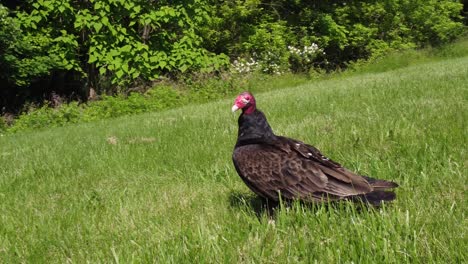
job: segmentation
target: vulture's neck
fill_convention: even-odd
[[[237,141],[236,146],[240,146],[250,144],[264,143],[268,143],[276,139],[276,137],[267,121],[265,115],[257,109],[251,113],[247,114],[243,112],[239,117],[238,122],[239,129],[238,132],[238,137]]]

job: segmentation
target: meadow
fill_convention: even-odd
[[[429,62],[383,72],[357,74],[329,79],[312,81],[296,87],[273,90],[256,94],[258,107],[264,111],[275,133],[299,139],[316,146],[326,155],[359,173],[398,182],[397,200],[378,209],[362,208],[350,203],[306,205],[296,203],[278,208],[271,216],[262,207],[261,201],[252,194],[237,175],[232,164],[231,157],[237,134],[237,113],[230,112],[234,98],[157,112],[43,130],[0,135],[0,263],[83,263],[87,262],[144,263],[467,263],[467,186],[468,56]]]

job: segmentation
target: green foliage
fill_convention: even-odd
[[[317,44],[313,43],[310,46],[306,46],[299,48],[292,46],[288,46],[289,51],[291,55],[289,59],[290,67],[293,72],[306,72],[312,69],[317,68],[315,64],[317,60],[322,58],[325,54],[321,48],[319,48]],[[318,70],[320,69],[315,69]]]
[[[21,130],[37,129],[47,127],[57,127],[62,126],[69,123],[75,123],[79,121],[82,115],[82,110],[76,102],[74,103],[64,104],[57,108],[52,108],[45,104],[42,107],[34,109],[35,108],[31,109],[26,113],[22,115],[17,119],[12,127],[8,128],[8,131],[15,132]]]
[[[463,28],[460,15],[462,4],[457,1],[389,0],[383,1],[354,1],[336,8],[335,17],[337,23],[344,26],[346,31],[345,38],[348,45],[346,48],[356,58],[366,58],[370,56],[379,56],[391,49],[405,49],[430,44],[436,45],[446,43],[460,35]]]
[[[88,63],[95,65],[101,75],[109,75],[114,84],[125,85],[132,83],[136,79],[150,80],[157,79],[161,74],[177,72],[183,73],[189,70],[211,71],[219,69],[227,63],[226,57],[222,55],[217,56],[209,52],[201,46],[202,41],[195,31],[197,23],[203,23],[207,18],[204,2],[196,0],[187,2],[181,1],[160,1],[156,3],[149,1],[131,1],[125,2],[113,0],[115,1],[95,1],[89,8],[79,10],[76,16],[75,30],[88,32],[88,37],[84,44],[88,49]]]
[[[252,29],[252,33],[243,44],[243,50],[248,54],[252,54],[254,59],[259,62],[260,70],[265,73],[275,73],[277,74],[289,68],[288,65],[289,53],[287,47],[292,38],[292,33],[284,21],[279,21],[275,22],[265,22],[260,24]]]
[[[128,93],[134,86],[148,86],[153,82],[169,78],[173,80],[186,80],[199,74],[219,74],[229,69],[240,74],[258,72],[270,74],[283,74],[290,71],[304,73],[324,70],[331,71],[345,67],[351,62],[377,58],[389,52],[432,45],[437,46],[452,41],[464,31],[461,14],[463,6],[458,0],[433,0],[333,1],[277,0],[269,1],[255,0],[221,1],[217,0],[161,1],[127,0],[83,1],[61,0],[27,0],[12,13],[0,7],[0,46],[3,50],[0,54],[0,80],[9,82],[10,88],[6,94],[10,99],[15,97],[21,86],[28,86],[38,80],[49,78],[55,74],[72,73],[73,79],[83,81],[69,92],[79,94],[82,99],[91,88],[101,94]],[[304,47],[316,45],[321,52],[307,54]],[[293,52],[290,47],[301,50],[302,54]]]
[[[133,92],[126,96],[122,94],[114,96],[102,96],[100,100],[81,104],[74,102],[67,104],[62,104],[55,108],[49,107],[47,103],[38,108],[31,107],[28,111],[20,115],[11,126],[5,126],[4,130],[12,133],[20,131],[52,127],[59,127],[67,124],[88,122],[99,120],[162,110],[195,103],[204,103],[234,95],[241,91],[246,90],[257,92],[280,88],[286,85],[293,86],[301,84],[307,81],[306,77],[295,75],[275,76],[253,75],[248,78],[238,78],[227,75],[221,78],[215,78],[209,75],[200,74],[184,81],[185,85],[179,88],[174,84],[158,84],[144,93]]]
[[[206,80],[208,81],[195,83],[184,93],[166,85],[159,85],[149,90],[145,94],[134,92],[126,96],[122,94],[114,96],[103,96],[100,100],[83,104],[79,104],[75,102],[67,104],[63,104],[55,108],[50,107],[46,104],[38,108],[32,108],[26,113],[19,116],[11,127],[5,129],[10,132],[51,127],[57,127],[72,123],[86,122],[123,116],[163,110],[168,108],[172,108],[192,102],[206,102],[212,99],[220,98],[227,94],[232,94],[232,91],[223,90],[226,82],[219,80],[215,81],[211,80]]]
[[[89,85],[98,88],[98,79],[109,78],[114,85],[127,85],[139,80],[147,81],[156,79],[162,74],[192,71],[213,71],[221,69],[229,62],[224,54],[217,55],[207,51],[202,45],[202,40],[196,32],[197,27],[208,19],[206,11],[207,5],[202,1],[197,0],[189,1],[123,1],[116,0],[83,2],[54,0],[42,0],[40,1],[27,1],[16,17],[8,17],[3,7],[0,40],[6,42],[4,46],[15,46],[10,48],[15,51],[11,56],[8,52],[1,58],[6,61],[6,65],[19,70],[18,74],[9,73],[7,77],[16,80],[16,85],[27,85],[32,78],[48,73],[52,70],[71,70],[87,75]],[[22,57],[14,56],[18,53]]]
[[[90,121],[109,118],[117,117],[121,116],[161,110],[171,107],[175,107],[184,103],[181,94],[172,88],[167,86],[159,86],[148,91],[144,94],[138,93],[132,93],[126,97],[122,95],[114,96],[105,96],[99,101],[89,103],[83,106],[83,115],[81,118],[85,121]]]
[[[245,58],[253,57],[257,62],[262,63],[262,56],[255,57],[253,53],[272,52],[276,61],[283,68],[292,67],[293,71],[307,71],[305,65],[288,65],[286,46],[303,47],[315,43],[327,53],[321,58],[322,64],[316,63],[316,66],[332,69],[337,66],[343,66],[349,61],[381,56],[389,50],[397,50],[424,46],[429,44],[438,45],[449,42],[459,36],[463,29],[461,10],[463,6],[459,1],[447,0],[443,1],[403,0],[368,1],[348,1],[344,2],[330,1],[283,1],[237,1],[236,4],[228,1],[219,3],[219,8],[211,10],[212,18],[208,29],[201,30],[207,41],[207,46],[236,58],[241,55]],[[216,0],[212,4],[218,4]]]
[[[307,79],[318,80],[328,79],[336,77],[345,77],[365,73],[375,73],[389,71],[409,66],[435,61],[468,56],[468,39],[465,38],[452,44],[441,47],[416,50],[409,50],[389,53],[384,57],[377,57],[369,61],[361,60],[349,64],[347,70],[343,72],[326,73],[322,68],[311,67],[307,77],[302,75],[287,73],[277,76],[254,73],[231,74],[224,73],[217,77],[209,74],[194,74],[178,83],[164,82],[155,86],[151,89],[144,93],[131,92],[127,97],[122,94],[114,96],[103,96],[100,100],[81,104],[75,103],[63,104],[56,108],[50,108],[45,105],[37,109],[33,108],[19,116],[15,123],[11,127],[4,126],[4,130],[11,132],[49,127],[62,126],[66,124],[92,121],[147,112],[158,111],[194,103],[204,103],[234,95],[245,90],[249,90],[255,93],[279,89],[285,86],[295,86],[305,83]],[[311,54],[319,54],[317,50]],[[295,50],[292,56],[296,56]]]
[[[20,86],[29,86],[31,82],[40,78],[49,76],[53,70],[65,70],[78,69],[76,62],[67,58],[73,57],[73,49],[77,47],[77,42],[63,31],[55,37],[51,28],[37,28],[37,23],[42,18],[35,13],[26,16],[24,13],[19,13],[17,18],[9,16],[9,10],[0,4],[0,80],[4,80],[5,84]],[[26,30],[29,28],[34,30]]]
[[[181,94],[170,87],[166,86],[160,86],[151,90],[144,94],[136,93],[132,93],[128,96],[119,95],[115,96],[104,96],[101,100],[80,105],[76,102],[61,105],[55,108],[50,107],[46,104],[39,108],[32,108],[26,113],[20,116],[8,130],[11,132],[49,127],[58,127],[66,124],[91,121],[147,112],[156,111],[173,107],[187,103],[181,98]]]
[[[8,126],[7,125],[4,119],[4,117],[0,116],[0,134],[6,131]]]

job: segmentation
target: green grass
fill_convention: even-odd
[[[466,174],[468,164],[466,154],[468,109],[468,56],[418,65],[383,73],[370,73],[335,79],[312,82],[301,86],[256,94],[259,107],[266,113],[273,128],[277,133],[303,140],[318,147],[327,155],[353,170],[379,178],[396,180],[400,185],[396,202],[381,209],[358,210],[353,204],[305,206],[297,204],[277,210],[272,224],[265,212],[258,209],[258,202],[236,174],[231,161],[231,155],[237,132],[237,114],[229,113],[233,99],[159,112],[39,131],[4,135],[0,139],[0,262],[62,263],[66,262],[179,263],[458,263],[467,262]]]

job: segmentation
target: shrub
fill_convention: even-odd
[[[47,103],[40,107],[31,107],[17,118],[13,125],[6,128],[6,132],[18,132],[18,131],[61,126],[71,123],[86,122],[146,112],[157,111],[193,103],[202,103],[232,95],[244,90],[250,90],[254,92],[265,91],[286,86],[292,86],[304,83],[307,79],[298,75],[278,77],[261,74],[253,74],[248,77],[244,76],[231,75],[224,73],[217,76],[205,73],[201,73],[196,75],[192,75],[190,79],[185,79],[176,90],[174,82],[170,85],[162,83],[158,84],[144,93],[131,93],[127,96],[122,95],[112,96],[102,96],[100,100],[81,104],[74,102],[67,104],[62,104],[55,108],[49,107]]]
[[[147,110],[154,111],[161,110],[182,105],[188,102],[185,97],[180,91],[178,91],[172,87],[165,85],[158,85],[149,90],[145,93],[145,97],[148,102],[150,106]]]
[[[293,72],[307,72],[313,67],[316,60],[321,56],[325,55],[324,51],[316,44],[312,43],[311,45],[305,46],[302,48],[297,48],[293,46],[288,46],[289,51],[291,55],[289,59],[290,63],[290,67]]]
[[[82,118],[82,114],[83,110],[78,104],[78,102],[72,102],[68,104],[62,104],[56,108],[49,107],[47,104],[37,109],[30,110],[28,114],[24,115],[21,115],[19,119],[15,123],[14,127],[29,128],[58,127],[70,123],[75,123],[80,122]]]
[[[431,44],[436,45],[447,43],[458,37],[463,30],[461,12],[463,5],[459,1],[449,0],[440,1],[410,0],[356,1],[306,1],[302,0],[292,1],[276,1],[272,2],[256,1],[221,2],[212,0],[213,9],[209,11],[212,19],[200,30],[206,44],[210,49],[227,54],[233,59],[239,57],[249,60],[251,56],[259,63],[266,72],[275,73],[269,65],[276,65],[284,70],[289,58],[287,44],[296,47],[309,46],[314,42],[327,53],[316,64],[326,68],[340,67],[351,61],[384,55],[387,51],[421,47]],[[293,70],[298,68],[302,71],[307,71],[309,66],[302,68],[293,65]],[[297,58],[293,58],[293,64],[297,62]]]
[[[127,96],[122,95],[112,96],[104,96],[101,100],[89,103],[83,107],[82,118],[85,121],[90,121],[121,116],[161,110],[170,107],[174,107],[182,103],[179,94],[172,88],[165,86],[158,86],[148,91],[144,94],[134,92]]]
[[[377,58],[391,51],[446,43],[456,38],[464,29],[461,15],[463,4],[455,0],[391,0],[331,1],[279,0],[271,1],[249,0],[239,1],[197,0],[153,1],[131,0],[85,1],[59,0],[37,1],[30,0],[19,3],[13,14],[0,5],[0,48],[4,51],[0,55],[0,81],[10,85],[7,92],[1,91],[2,105],[17,97],[20,86],[26,86],[45,77],[50,81],[54,74],[66,74],[72,76],[70,81],[84,82],[64,92],[86,98],[85,93],[92,89],[101,94],[127,93],[129,88],[163,79],[201,73],[217,74],[226,70],[231,60],[235,71],[242,73],[259,71],[263,73],[282,74],[289,71],[308,73],[311,67],[320,67],[330,71],[344,67],[353,61]],[[310,47],[314,43],[327,54],[309,53],[301,47]],[[34,91],[31,85],[23,94],[30,99]],[[300,54],[287,46],[302,50]]]
[[[254,58],[250,58],[248,59],[239,57],[231,63],[231,68],[234,73],[241,74],[246,74],[258,71],[260,69],[259,64]]]
[[[64,37],[60,39],[52,37],[49,29],[36,29],[29,31],[24,29],[25,26],[34,24],[37,18],[32,16],[28,18],[15,18],[10,16],[10,12],[7,8],[0,4],[0,80],[3,85],[23,87],[30,85],[34,81],[42,77],[48,77],[55,70],[71,70],[76,64],[72,61],[66,60],[67,51],[60,46],[66,41],[69,45],[76,45],[78,43]]]
[[[6,131],[7,127],[6,121],[5,121],[3,117],[0,116],[0,134]]]

